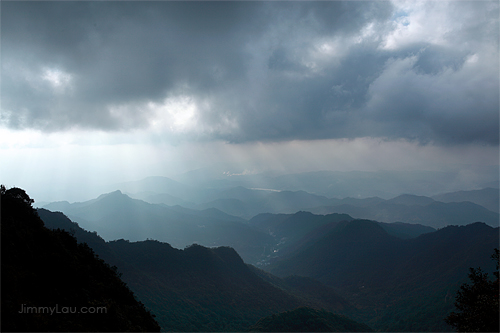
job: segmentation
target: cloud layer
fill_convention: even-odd
[[[222,140],[232,142],[300,140],[371,137],[414,140],[419,143],[436,142],[442,144],[476,143],[498,145],[499,121],[499,2],[345,2],[320,2],[4,2],[1,11],[2,99],[0,121],[3,127],[37,129],[47,132],[67,131],[73,128],[125,132],[140,129],[156,133],[164,140]]]

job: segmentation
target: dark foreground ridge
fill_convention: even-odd
[[[346,317],[322,310],[317,310],[306,307],[302,307],[297,309],[278,314],[274,314],[260,320],[248,330],[250,331],[261,332],[374,332],[371,328],[366,325],[358,323]]]
[[[160,331],[160,327],[143,304],[135,299],[134,295],[118,275],[116,270],[97,257],[87,244],[78,244],[75,238],[64,230],[48,230],[32,206],[33,201],[23,190],[16,188],[6,189],[2,186],[0,190],[1,197],[2,281],[1,313],[2,317],[1,327],[2,331],[21,331],[25,332],[54,331]]]

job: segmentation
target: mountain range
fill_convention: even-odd
[[[234,221],[248,220],[261,213],[294,213],[301,210],[318,214],[343,213],[356,218],[372,219],[382,222],[400,222],[420,224],[438,228],[448,225],[461,225],[481,221],[493,226],[499,225],[498,203],[499,189],[487,188],[480,190],[453,192],[430,197],[406,194],[402,194],[390,199],[383,199],[379,197],[357,198],[348,197],[341,199],[331,198],[302,191],[286,191],[255,189],[246,188],[241,186],[225,188],[198,188],[183,184],[164,177],[153,177],[120,186],[128,191],[135,190],[139,192],[127,192],[129,197],[138,199],[153,204],[175,207],[179,206],[190,209],[183,212],[193,215],[195,211],[218,210],[231,216],[224,216],[220,212],[216,218]],[[83,218],[90,215],[81,211],[105,195],[101,197],[81,203],[56,202],[43,206],[48,209],[62,211],[75,218],[80,218],[80,222],[91,228],[91,224],[97,217]],[[100,230],[101,235],[107,237],[105,230]]]
[[[362,311],[353,315],[354,319],[363,321],[372,327],[384,331],[412,331],[447,330],[447,326],[439,319],[453,308],[452,296],[455,290],[463,281],[470,266],[491,267],[489,257],[499,242],[499,228],[493,228],[483,223],[475,223],[464,226],[450,226],[409,239],[402,239],[389,234],[380,224],[369,220],[350,220],[330,223],[301,243],[292,251],[274,259],[264,268],[268,271],[282,277],[294,274],[313,278],[333,288]]]
[[[60,213],[55,213],[42,209],[38,211],[48,226],[73,230],[78,239],[91,245],[102,258],[118,267],[123,279],[155,315],[163,330],[186,331],[227,331],[242,330],[256,323],[260,318],[292,310],[299,306],[321,309],[347,316],[358,322],[363,322],[379,331],[450,331],[443,319],[453,308],[453,297],[460,284],[466,281],[468,267],[491,267],[488,257],[493,248],[498,245],[498,229],[479,223],[462,226],[449,226],[436,231],[422,226],[415,232],[414,225],[400,224],[392,229],[386,224],[368,220],[359,220],[340,215],[320,216],[305,212],[293,214],[265,214],[250,222],[255,225],[267,225],[283,238],[296,239],[278,255],[271,257],[260,269],[244,263],[237,253],[229,247],[207,248],[196,244],[181,251],[165,243],[151,240],[135,242],[122,240],[106,242],[95,233],[84,231]],[[408,230],[416,233],[409,237],[397,237],[396,233],[408,234]],[[310,313],[311,320],[317,316]]]
[[[332,200],[332,204],[328,206],[316,207],[310,208],[309,211],[319,214],[338,213],[345,213],[357,218],[369,219],[386,222],[402,222],[420,224],[430,226],[436,228],[440,228],[450,225],[463,225],[480,221],[492,226],[499,226],[499,214],[475,203],[469,201],[455,202],[444,202],[436,201],[429,197],[411,195],[407,194],[398,196],[392,199],[384,200],[379,198],[363,199]]]
[[[74,234],[79,242],[86,242],[103,260],[117,267],[127,285],[156,317],[163,330],[184,331],[232,331],[274,329],[300,323],[302,316],[311,322],[337,322],[340,330],[350,319],[379,331],[447,331],[451,329],[443,320],[453,309],[453,299],[460,285],[465,282],[469,267],[491,267],[489,256],[498,245],[499,215],[494,202],[498,190],[493,188],[428,195],[401,194],[392,197],[382,196],[334,198],[325,191],[312,193],[302,190],[319,178],[332,179],[332,173],[312,173],[289,178],[289,188],[279,185],[280,176],[269,175],[270,186],[260,186],[259,177],[237,175],[208,182],[165,179],[159,177],[123,184],[120,190],[107,193],[89,201],[76,203],[57,202],[46,205],[37,211],[49,228],[61,228]],[[363,174],[368,182],[376,182],[371,174]],[[424,174],[413,178],[414,182],[422,181]]]
[[[150,240],[135,242],[121,240],[106,242],[95,233],[86,231],[60,213],[39,208],[38,212],[48,228],[61,228],[72,231],[79,241],[87,243],[94,248],[97,254],[107,262],[117,266],[123,280],[155,315],[163,331],[243,331],[263,317],[304,306],[344,313],[354,310],[349,303],[330,288],[315,280],[301,277],[284,279],[273,276],[243,262],[234,249],[227,247],[208,248],[198,245],[192,245],[182,250],[174,248],[166,243]],[[368,326],[359,325],[361,331]],[[346,318],[349,323],[354,323]]]
[[[200,210],[215,208],[233,216],[249,219],[260,213],[293,213],[302,210],[319,214],[344,213],[359,218],[371,219],[383,222],[399,222],[416,223],[438,228],[453,224],[460,225],[481,221],[493,226],[498,226],[499,216],[499,189],[489,187],[478,190],[460,191],[430,195],[400,194],[417,187],[413,193],[438,193],[438,182],[429,180],[437,177],[442,180],[451,180],[453,175],[424,172],[380,173],[353,172],[349,173],[329,172],[320,172],[278,176],[274,175],[244,175],[208,181],[189,181],[189,177],[180,177],[181,181],[189,182],[189,185],[164,177],[151,177],[138,181],[115,185],[131,196],[152,203],[162,203],[168,205],[179,205],[189,208]],[[397,195],[391,196],[385,193],[379,196],[367,196],[378,191],[357,193],[352,197],[347,196],[354,187],[383,189],[389,188]],[[350,190],[342,192],[342,187]],[[344,193],[343,199],[337,198]],[[318,188],[328,184],[327,188]]]
[[[177,206],[172,207],[159,204],[151,204],[141,200],[133,199],[119,191],[115,191],[86,202],[79,203],[58,202],[43,206],[50,210],[63,212],[72,219],[86,229],[95,231],[106,240],[126,239],[132,241],[151,239],[167,242],[177,248],[183,248],[194,243],[207,246],[230,246],[235,248],[246,261],[257,262],[265,252],[271,248],[273,240],[269,235],[254,229],[243,223],[241,218],[228,215],[213,208],[200,211]]]

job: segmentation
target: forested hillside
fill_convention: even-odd
[[[246,264],[233,249],[228,247],[208,248],[198,245],[192,245],[182,250],[173,248],[169,244],[151,240],[139,242],[131,242],[124,240],[106,242],[95,233],[85,231],[62,214],[40,209],[39,212],[47,226],[72,230],[78,239],[94,246],[98,254],[107,261],[117,266],[127,284],[155,315],[163,330],[172,331],[238,331],[245,330],[263,317],[304,306],[344,313],[349,313],[356,310],[332,289],[310,278],[294,278],[280,279]]]
[[[493,228],[482,223],[477,223],[464,226],[452,226],[411,239],[403,239],[389,235],[378,223],[368,220],[353,220],[333,224],[329,230],[296,248],[294,252],[274,259],[265,269],[279,276],[294,274],[312,277],[335,289],[348,300],[362,310],[359,317],[355,316],[358,320],[362,319],[371,326],[384,331],[431,330],[450,330],[442,319],[453,308],[453,297],[459,285],[466,280],[469,267],[492,267],[489,258],[499,241],[498,228]]]
[[[117,270],[95,256],[94,252],[87,244],[77,243],[76,239],[67,232],[59,229],[53,230],[47,229],[35,210],[31,206],[33,201],[23,190],[16,188],[6,189],[2,185],[0,189],[1,199],[2,259],[1,264],[2,271],[1,326],[2,331],[147,331],[159,331],[160,327],[149,312],[120,278]]]

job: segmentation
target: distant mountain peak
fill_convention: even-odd
[[[100,199],[111,196],[118,196],[125,195],[119,190],[117,190],[115,191],[110,192],[108,193],[102,194],[96,199]]]
[[[420,205],[424,206],[432,203],[436,201],[435,200],[429,197],[410,194],[402,194],[389,200],[387,200],[387,202],[396,204],[409,205]]]

